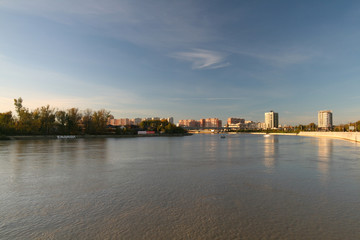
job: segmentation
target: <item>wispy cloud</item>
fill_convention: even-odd
[[[230,65],[230,63],[226,62],[224,62],[226,55],[222,53],[214,51],[207,50],[201,49],[193,49],[192,51],[184,52],[178,52],[171,55],[172,57],[180,60],[187,61],[192,63],[192,68],[195,69],[211,69],[222,68]]]
[[[278,51],[280,52],[273,53],[269,53],[265,51],[264,52],[250,51],[236,51],[236,53],[242,55],[261,60],[266,62],[270,65],[273,65],[281,67],[282,66],[286,66],[295,64],[299,64],[307,61],[318,55],[318,54],[314,52],[310,53],[306,51],[284,50],[286,49],[282,50]]]

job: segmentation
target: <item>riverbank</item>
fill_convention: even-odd
[[[324,137],[340,139],[352,141],[356,142],[360,142],[360,132],[301,132],[297,135],[301,136],[312,137]]]
[[[254,132],[249,134],[255,134],[264,135],[268,134],[269,135],[293,135],[295,136],[299,134],[295,133],[273,133],[259,132]]]
[[[360,142],[360,132],[301,132],[299,133],[267,133],[270,135],[293,135],[309,137],[325,137],[329,138],[340,139],[349,141]],[[253,132],[255,133],[250,133],[253,134],[267,134],[263,132]]]
[[[0,136],[0,140],[31,140],[62,139],[67,139],[71,140],[78,139],[87,139],[108,138],[125,138],[146,137],[175,137],[188,136],[193,135],[190,133],[186,133],[182,134],[157,134],[137,135],[40,135],[20,136]]]
[[[360,142],[360,132],[301,132],[299,133],[268,133],[270,135],[292,135],[310,137],[325,137],[329,138],[340,139],[349,141]],[[267,133],[262,132],[257,132],[255,133],[250,133],[253,134],[261,134],[263,135]]]
[[[340,139],[349,141],[360,142],[360,132],[310,132],[290,133],[272,133],[258,132],[254,132],[249,134],[262,135],[268,134],[271,135],[285,135],[296,136],[315,137],[324,137],[336,139]]]

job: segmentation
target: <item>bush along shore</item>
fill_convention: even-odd
[[[0,114],[0,140],[23,139],[61,139],[57,136],[64,136],[62,139],[72,139],[66,136],[76,136],[73,138],[100,138],[109,137],[162,136],[182,136],[189,135],[186,130],[171,123],[166,120],[149,120],[141,122],[139,125],[119,126],[113,126],[108,124],[111,115],[109,111],[103,109],[96,111],[89,109],[82,111],[77,108],[72,108],[65,110],[61,110],[53,108],[48,105],[31,110],[23,106],[23,100],[20,98],[14,100],[15,109],[16,115],[13,115],[11,111]],[[147,132],[150,134],[144,134],[138,135],[139,132]]]

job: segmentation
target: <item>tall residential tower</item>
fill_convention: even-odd
[[[276,113],[272,111],[268,112],[266,112],[265,115],[265,125],[266,129],[269,129],[278,128],[278,126],[279,118],[278,113]]]
[[[319,111],[318,114],[318,126],[319,130],[331,130],[333,126],[333,122],[332,111],[328,110],[323,110],[325,111]]]

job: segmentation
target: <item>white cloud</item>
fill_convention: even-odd
[[[293,50],[281,50],[275,53],[266,53],[266,51],[262,52],[252,51],[236,51],[236,53],[265,61],[266,62],[271,65],[280,66],[278,67],[284,66],[302,63],[312,58],[318,54],[314,53],[308,53],[308,51],[304,52],[305,51]]]
[[[173,57],[180,60],[187,61],[192,63],[192,68],[195,69],[213,69],[225,67],[231,65],[227,62],[224,62],[226,55],[218,52],[201,49],[193,49],[192,51],[186,52],[178,52],[174,54],[170,55]]]

